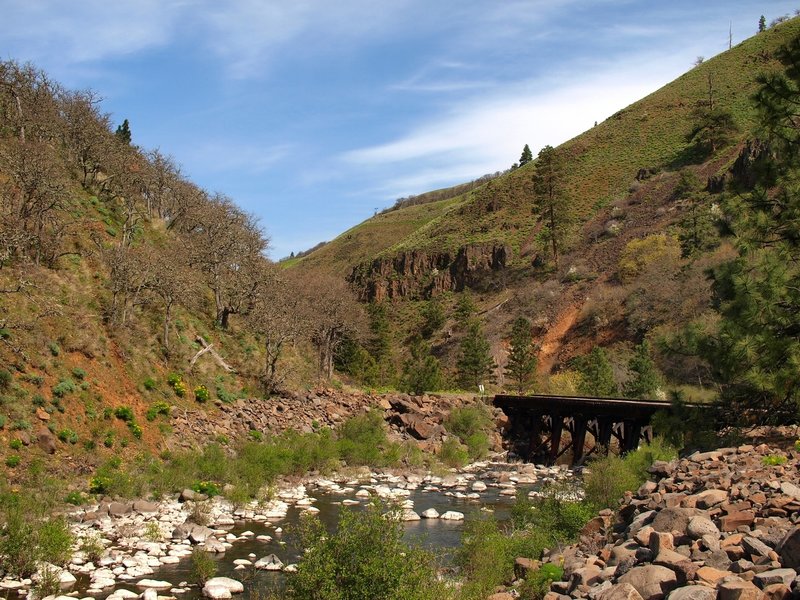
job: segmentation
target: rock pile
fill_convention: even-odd
[[[172,412],[173,444],[182,447],[200,446],[221,435],[231,439],[248,435],[251,430],[266,433],[277,433],[290,429],[308,433],[322,427],[336,427],[348,418],[372,408],[383,411],[385,419],[399,438],[415,440],[424,451],[436,451],[446,434],[442,423],[451,410],[476,401],[473,396],[385,394],[378,395],[359,392],[341,392],[330,388],[302,394],[289,394],[279,398],[238,400],[232,404],[218,403],[217,410],[175,408]],[[495,450],[501,450],[501,440],[498,433],[492,440]]]
[[[779,453],[763,443],[758,446],[748,445],[695,454],[669,463],[657,462],[650,469],[653,477],[635,493],[627,496],[618,512],[604,511],[584,528],[581,542],[561,552],[553,552],[544,560],[563,564],[565,580],[553,583],[545,600],[566,600],[570,598],[587,598],[594,600],[779,600],[800,597],[800,458],[800,452]]]

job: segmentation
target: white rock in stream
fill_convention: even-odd
[[[215,577],[210,579],[205,583],[204,590],[204,596],[205,594],[205,588],[212,586],[222,586],[229,590],[230,594],[243,593],[244,589],[243,585],[240,581],[226,577]]]
[[[145,589],[150,588],[157,590],[167,590],[174,586],[172,583],[166,581],[147,579],[143,579],[135,584],[136,587]]]
[[[362,488],[355,493],[355,497],[362,498],[367,498],[371,495],[369,491],[369,490]]]
[[[438,518],[445,520],[459,521],[464,520],[464,514],[460,512],[456,511],[447,511]]]
[[[471,487],[472,491],[479,492],[486,491],[487,487],[487,486],[484,482],[480,481],[475,481],[472,485]]]
[[[440,513],[434,508],[429,508],[421,513],[421,517],[427,519],[436,519],[440,517]]]
[[[278,571],[282,569],[284,565],[280,559],[274,554],[271,554],[258,560],[254,565],[256,569],[271,571]]]
[[[356,500],[346,499],[341,502],[345,506],[349,506],[358,505],[361,503],[360,502]]]

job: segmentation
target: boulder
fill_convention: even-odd
[[[720,532],[717,526],[707,517],[703,515],[698,515],[691,518],[690,519],[687,526],[687,533],[694,539],[700,539],[707,535],[713,536],[719,540]]]
[[[243,584],[239,581],[231,578],[225,577],[215,577],[208,580],[205,585],[220,585],[225,587],[232,593],[242,593],[244,590]]]
[[[742,543],[744,550],[753,556],[760,557],[768,557],[771,551],[771,548],[761,541],[751,536],[747,536],[743,538]]]
[[[660,532],[677,532],[682,535],[686,534],[690,519],[700,513],[697,509],[689,508],[674,507],[672,508],[666,508],[660,511],[654,519],[651,524],[654,530]]]
[[[796,569],[800,568],[800,525],[791,528],[778,546],[778,551],[780,555],[782,566]]]
[[[620,584],[613,585],[601,593],[597,598],[597,600],[642,600],[642,597],[633,585],[626,583],[618,583]]]
[[[142,579],[134,585],[139,588],[144,589],[167,590],[173,587],[172,583],[166,581],[147,579]]]
[[[213,600],[226,600],[232,598],[232,593],[226,586],[218,584],[205,584],[202,590],[202,595]]]
[[[755,575],[754,582],[763,589],[774,584],[783,584],[789,588],[797,575],[794,569],[788,568],[781,568],[762,572]]]
[[[37,436],[37,442],[40,448],[47,454],[55,454],[57,447],[56,438],[50,430],[45,427],[39,430]]]
[[[670,569],[662,566],[654,565],[647,565],[633,568],[618,579],[618,583],[628,583],[633,586],[640,595],[643,600],[660,600],[677,586],[677,578],[675,573]]]
[[[158,512],[159,508],[158,503],[145,501],[146,500],[138,500],[133,503],[133,510],[139,513],[145,514],[154,513]]]
[[[760,600],[788,600],[792,594],[790,589],[785,585],[779,583],[777,584],[772,584],[764,588],[760,597]]]
[[[447,520],[460,521],[464,520],[464,514],[460,512],[456,511],[447,511],[438,517],[442,520]]]
[[[701,585],[689,585],[674,590],[668,595],[667,600],[716,600],[717,596],[717,592],[716,589]]]
[[[274,554],[271,554],[258,560],[254,565],[255,568],[260,570],[275,571],[281,571],[284,565],[280,559]]]
[[[420,516],[425,519],[437,519],[440,515],[438,511],[434,508],[429,508],[422,512]]]
[[[718,600],[759,600],[761,592],[755,585],[748,581],[744,581],[739,578],[720,582],[717,586]]]

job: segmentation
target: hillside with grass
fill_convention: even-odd
[[[554,261],[547,235],[545,215],[537,208],[534,182],[539,164],[537,159],[450,199],[428,204],[402,206],[367,220],[295,263],[295,267],[346,275],[363,300],[387,304],[394,344],[406,347],[425,324],[431,303],[444,315],[425,341],[455,383],[465,328],[457,313],[463,294],[472,296],[474,313],[490,343],[495,368],[484,377],[501,388],[509,384],[506,373],[511,325],[519,316],[528,320],[538,353],[538,390],[575,391],[575,360],[600,345],[609,352],[619,394],[631,375],[628,364],[638,343],[650,341],[653,357],[671,389],[701,400],[714,396],[713,374],[704,361],[666,353],[663,342],[682,325],[696,318],[713,320],[711,284],[706,273],[736,256],[733,240],[725,231],[724,205],[752,179],[753,167],[764,154],[758,109],[752,98],[759,88],[759,76],[783,71],[778,50],[800,35],[800,19],[783,22],[694,67],[672,82],[555,149],[562,164],[561,199],[571,209],[560,254]],[[405,351],[398,350],[388,371],[398,373],[403,369]]]

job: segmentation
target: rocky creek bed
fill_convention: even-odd
[[[584,528],[581,542],[543,558],[564,567],[563,581],[554,582],[545,600],[589,599],[594,600],[784,600],[800,598],[800,450],[782,451],[763,444],[747,445],[694,454],[684,459],[655,463],[650,469],[652,479],[627,496],[617,512],[604,511]],[[519,578],[538,566],[538,562],[521,557],[517,561]],[[514,587],[493,595],[491,600],[508,600],[515,597]]]
[[[493,510],[501,520],[510,507],[519,488],[536,495],[538,487],[546,482],[574,479],[573,473],[566,468],[484,461],[445,476],[363,471],[354,475],[310,478],[298,484],[279,486],[270,501],[236,508],[222,498],[207,499],[187,489],[179,497],[162,501],[106,502],[86,507],[70,515],[77,548],[68,567],[57,571],[65,597],[119,600],[138,597],[148,600],[197,597],[228,598],[233,594],[245,593],[259,585],[279,585],[281,577],[295,569],[299,551],[291,543],[291,526],[303,512],[317,513],[328,527],[334,528],[340,506],[362,506],[376,497],[397,507],[397,517],[406,522],[406,534],[433,548],[451,548],[459,544],[463,516],[481,510]],[[190,558],[193,548],[205,549],[217,560],[219,576],[202,588],[190,583]],[[0,594],[10,598],[29,596],[33,580],[0,579]],[[103,556],[93,561],[80,549],[87,540],[101,543]],[[191,521],[200,501],[208,523],[202,526]]]

